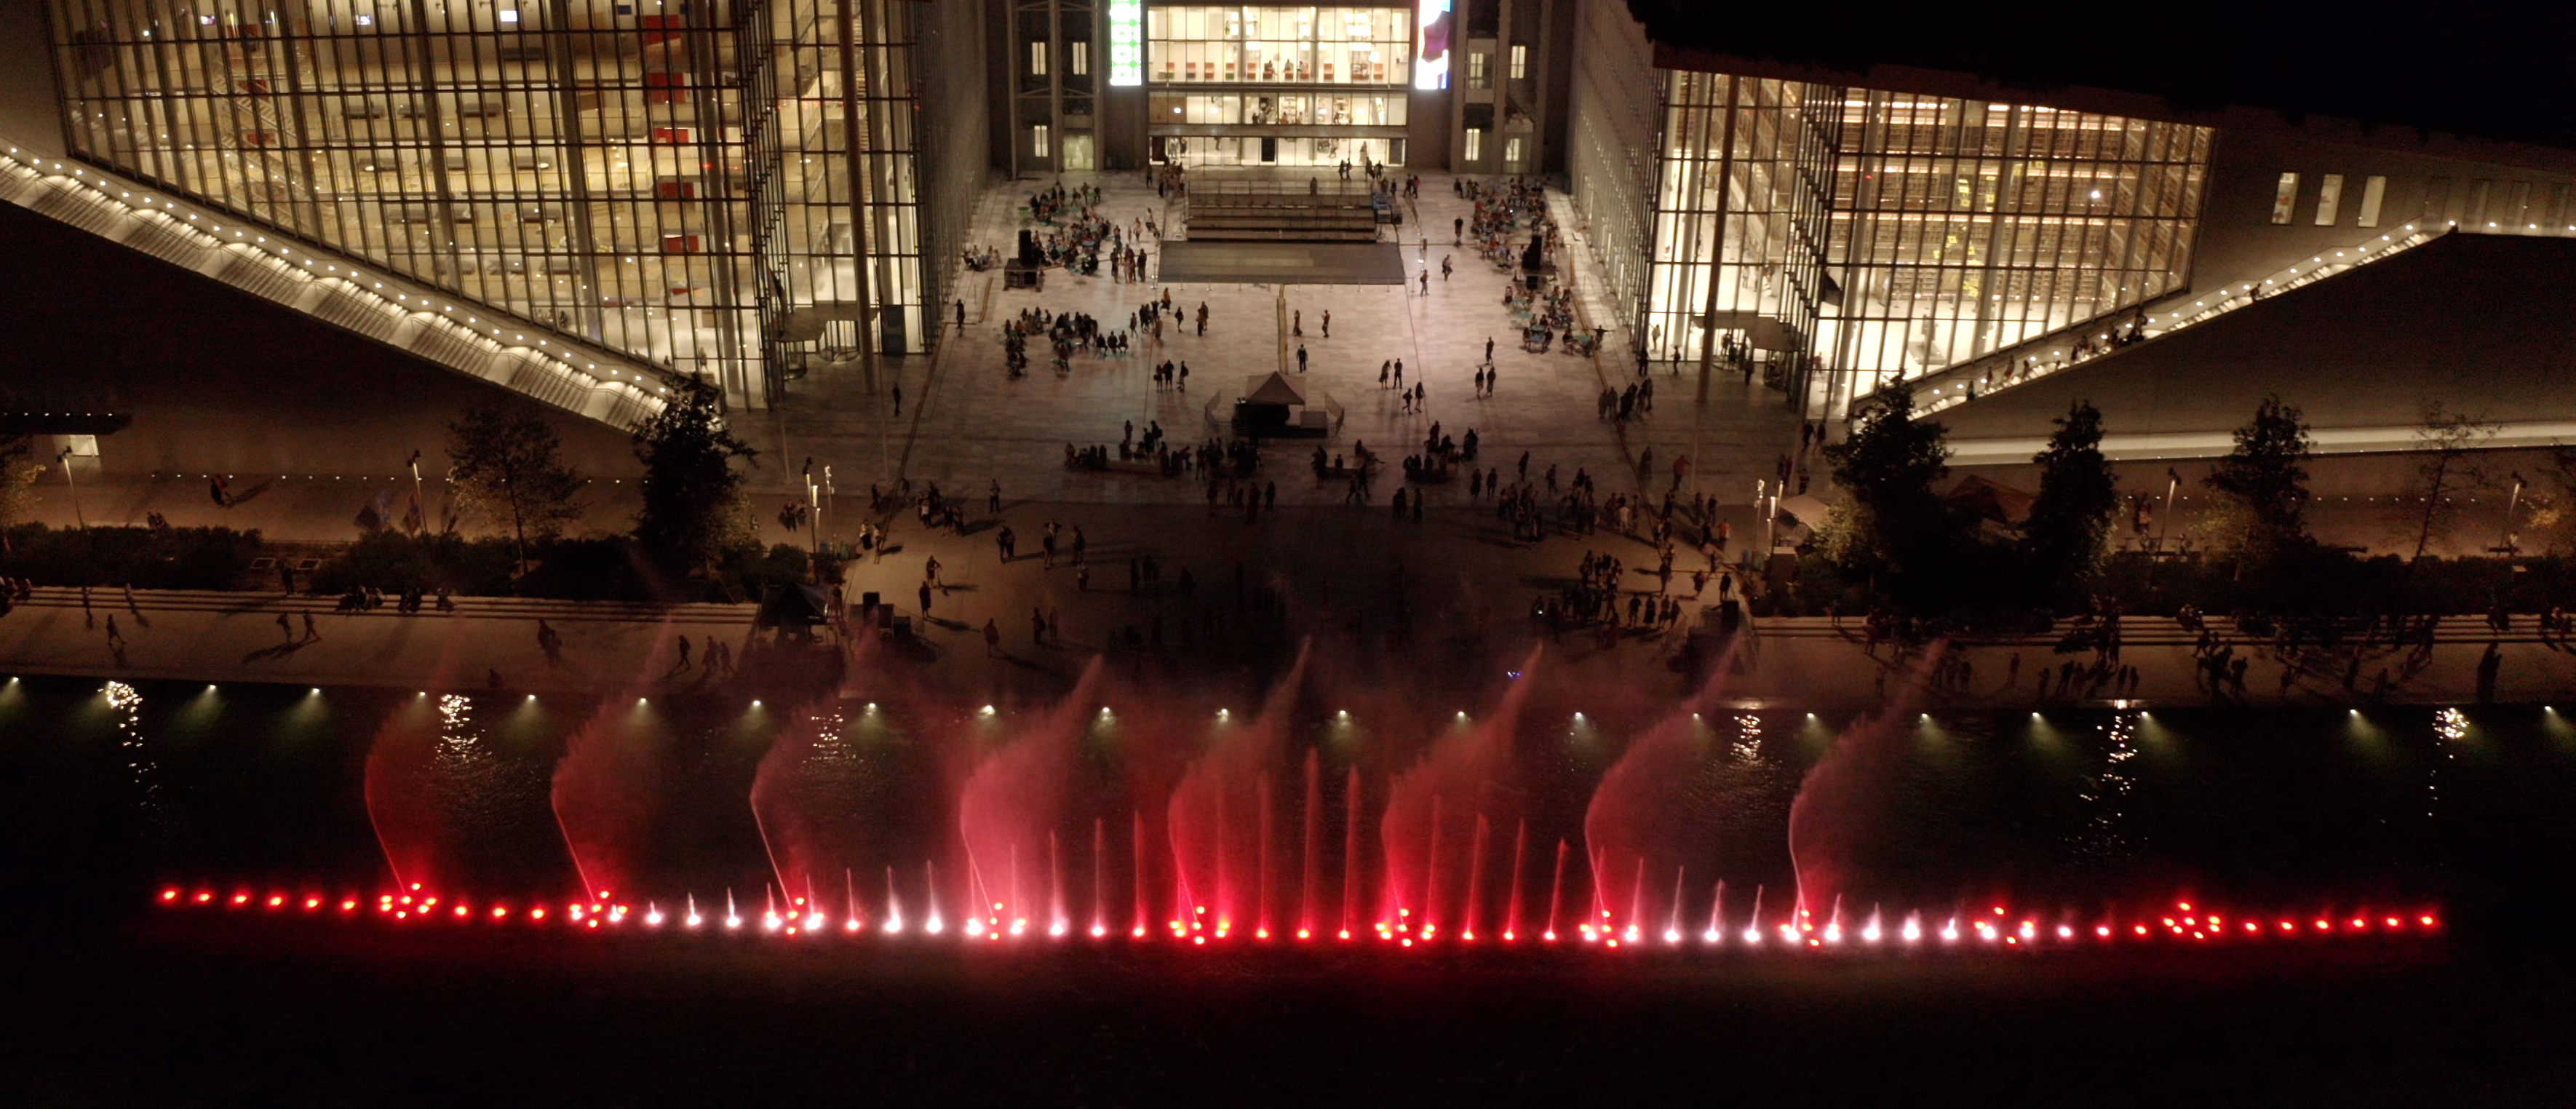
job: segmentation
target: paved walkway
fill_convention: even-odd
[[[1508,472],[1522,451],[1531,452],[1534,475],[1550,464],[1591,472],[1605,492],[1634,487],[1636,460],[1651,448],[1656,490],[1668,485],[1673,458],[1693,454],[1701,489],[1749,505],[1754,484],[1796,440],[1797,418],[1778,394],[1721,375],[1704,403],[1694,399],[1695,379],[1659,375],[1655,410],[1623,427],[1594,417],[1597,393],[1633,381],[1632,355],[1615,327],[1598,357],[1523,353],[1501,302],[1506,276],[1467,247],[1448,245],[1447,230],[1472,207],[1451,193],[1451,177],[1430,176],[1418,206],[1408,205],[1402,256],[1411,273],[1432,269],[1429,296],[1414,295],[1419,286],[1170,285],[1169,294],[1186,316],[1206,302],[1212,319],[1206,336],[1168,324],[1161,344],[1143,341],[1124,358],[1078,358],[1061,378],[1038,350],[1026,377],[1005,374],[1000,325],[1027,308],[1089,313],[1113,329],[1168,286],[1047,272],[1045,291],[1004,290],[998,272],[962,275],[969,326],[934,358],[902,358],[888,380],[871,383],[857,370],[821,372],[797,384],[776,413],[750,421],[783,464],[767,473],[793,478],[807,456],[833,467],[845,493],[897,475],[975,491],[997,477],[1011,495],[1069,502],[1192,503],[1202,494],[1188,479],[1070,472],[1062,468],[1063,445],[1116,444],[1126,423],[1157,421],[1179,443],[1227,433],[1207,419],[1209,401],[1223,420],[1247,375],[1294,370],[1297,344],[1309,351],[1302,383],[1346,406],[1346,423],[1323,447],[1348,455],[1354,442],[1399,459],[1437,422],[1454,438],[1476,428],[1485,459]],[[1067,175],[1103,188],[1102,214],[1126,222],[1168,210],[1141,174]],[[999,186],[979,207],[973,241],[1005,249],[1015,242],[1024,196],[1051,181]],[[1408,415],[1376,378],[1382,363],[1399,358],[1427,391],[1427,409]],[[1281,504],[1338,503],[1338,484],[1282,480]],[[1156,390],[1150,368],[1165,359],[1187,362],[1192,373],[1186,390]],[[1499,377],[1493,396],[1475,397],[1472,378],[1490,336]],[[1587,250],[1570,247],[1578,289],[1606,287]],[[1302,462],[1313,442],[1276,443],[1273,453]],[[899,376],[905,404],[897,415],[889,388]],[[935,314],[953,333],[954,304]],[[1436,270],[1446,256],[1455,274],[1444,282]],[[1433,495],[1464,502],[1464,487]],[[1438,241],[1422,246],[1424,228],[1437,229]]]
[[[884,653],[880,673],[962,697],[1059,693],[1095,654],[1186,687],[1261,679],[1304,637],[1346,673],[1432,695],[1472,692],[1539,638],[1526,619],[1531,599],[1570,583],[1586,549],[1651,565],[1646,545],[1611,535],[1523,544],[1508,540],[1485,513],[1435,510],[1423,524],[1392,521],[1383,510],[1284,508],[1253,525],[1179,506],[1020,504],[1005,509],[1022,555],[1004,562],[988,521],[966,536],[901,531],[896,552],[851,567],[846,596],[878,592],[919,631],[918,641]],[[47,589],[0,621],[0,664],[7,672],[481,689],[496,670],[509,689],[536,691],[695,687],[708,680],[701,670],[676,670],[676,642],[748,644],[750,606],[630,606],[465,598],[454,613],[335,612],[330,600],[257,594],[95,591]],[[2475,700],[2477,659],[2490,641],[2502,645],[2496,699],[2522,703],[2576,695],[2576,655],[2541,642],[2528,616],[2500,635],[2475,617],[2447,619],[2429,666],[2408,674],[2395,657],[2368,656],[2347,693],[2339,658],[2282,688],[2279,659],[2219,621],[2215,629],[2253,659],[2244,696],[2210,694],[2195,676],[2190,637],[2163,619],[2129,620],[2123,661],[2141,670],[2135,693],[2104,690],[2040,699],[2033,679],[2040,668],[2091,656],[2054,654],[2052,636],[1972,643],[1965,687],[1931,693],[1929,705],[2012,707],[2133,697],[2152,704],[2368,702],[2379,668],[2392,668],[2386,701],[2449,704]],[[1910,679],[1882,650],[1866,653],[1857,629],[1818,619],[1757,621],[1727,693],[1750,700],[1854,711]],[[1548,656],[1607,690],[1678,695],[1683,680],[1670,665],[1683,636],[1567,632]],[[1044,522],[1063,524],[1065,556],[1051,569],[1035,553]],[[538,620],[562,633],[562,662],[550,664],[538,646]],[[1163,581],[1131,589],[1128,566],[1151,556]],[[943,582],[923,614],[918,589],[935,554]],[[1074,526],[1086,533],[1087,588],[1069,555]],[[1032,610],[1047,613],[1058,630],[1045,645],[1031,641]],[[990,620],[1001,634],[1000,650],[988,652],[980,631]],[[1655,579],[1632,571],[1627,586],[1651,593]],[[1692,600],[1686,627],[1703,620],[1704,604]],[[113,616],[123,644],[110,644],[106,621]]]

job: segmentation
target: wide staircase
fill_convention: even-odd
[[[2394,255],[2437,238],[2448,229],[2410,223],[2354,246],[2324,252],[2264,277],[2235,282],[2186,301],[2186,293],[2101,316],[1911,380],[1918,412],[1929,414],[1991,396],[2097,360],[2116,351],[2169,336],[2276,295],[2320,281]],[[2143,329],[2132,328],[2142,310],[2145,322]]]
[[[1185,197],[1184,237],[1191,240],[1244,241],[1377,242],[1382,208],[1366,182],[1266,180],[1192,180]]]

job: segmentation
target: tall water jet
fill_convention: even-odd
[[[1360,871],[1360,841],[1363,808],[1362,782],[1358,768],[1354,766],[1347,772],[1345,798],[1345,841],[1339,938],[1349,940],[1356,915],[1357,900],[1361,894]]]
[[[985,912],[996,898],[990,889],[995,869],[1008,870],[1023,851],[1033,859],[1058,823],[1102,682],[1103,664],[1096,658],[1086,669],[1067,698],[987,753],[968,777],[960,793],[958,817],[971,879],[968,892],[981,897],[969,920],[992,916],[1025,921],[1031,914],[1012,889],[1001,913]]]
[[[1483,870],[1488,841],[1488,821],[1484,814],[1479,813],[1476,818],[1474,835],[1470,859],[1470,873],[1467,896],[1461,916],[1461,933],[1463,938],[1470,941],[1475,939],[1483,892]]]
[[[1707,942],[1714,943],[1722,942],[1725,926],[1723,914],[1725,882],[1721,879],[1714,884],[1708,922],[1704,938]]]
[[[1256,938],[1267,939],[1272,925],[1271,911],[1272,845],[1273,841],[1271,777],[1265,772],[1258,779],[1259,818],[1257,827],[1259,838],[1257,848],[1258,864],[1256,902]]]
[[[793,889],[811,885],[815,877],[861,865],[869,837],[866,825],[849,803],[856,790],[857,754],[845,735],[845,721],[839,712],[823,705],[789,710],[756,770],[750,794],[751,809],[781,888]]]
[[[444,888],[441,861],[449,857],[451,831],[446,808],[439,800],[436,775],[439,734],[423,706],[400,709],[381,727],[367,753],[363,796],[375,835],[397,887]]]
[[[1527,822],[1524,818],[1517,825],[1514,844],[1507,911],[1503,936],[1506,941],[1515,940],[1521,917],[1522,891],[1524,860],[1527,837]]]
[[[1425,879],[1419,918],[1427,935],[1436,925],[1436,910],[1440,892],[1440,850],[1442,827],[1442,798],[1436,793],[1431,796],[1431,810],[1425,848],[1427,861],[1424,865]]]
[[[553,775],[551,800],[556,819],[588,896],[604,896],[641,885],[660,789],[657,732],[645,702],[640,698],[630,706],[614,698],[567,739],[566,750]]]
[[[1438,738],[1420,760],[1393,778],[1379,829],[1384,865],[1382,920],[1398,920],[1418,897],[1434,922],[1438,904],[1462,897],[1464,892],[1447,888],[1459,879],[1438,873],[1435,857],[1464,853],[1469,843],[1447,843],[1448,838],[1472,838],[1472,828],[1448,829],[1435,818],[1443,803],[1488,812],[1501,801],[1500,779],[1509,772],[1512,740],[1531,687],[1530,674],[1540,655],[1534,650],[1491,712],[1483,719],[1469,721],[1462,712],[1458,723]]]
[[[1557,936],[1558,915],[1560,906],[1566,859],[1569,853],[1569,844],[1561,838],[1557,846],[1548,907],[1547,922],[1543,939],[1553,941]]]
[[[898,934],[903,930],[904,920],[901,897],[897,888],[895,869],[890,863],[885,869],[887,902],[885,915],[882,925],[883,931],[892,934]]]
[[[1851,724],[1807,774],[1790,808],[1787,837],[1797,882],[1796,923],[1804,924],[1844,893],[1852,875],[1857,849],[1872,837],[1876,823],[1887,807],[1890,788],[1906,756],[1912,721],[1913,691],[1920,682],[1911,678],[1901,686],[1905,691],[1878,713]],[[1923,652],[1925,660],[1943,656],[1940,643]]]
[[[1602,778],[1585,810],[1584,830],[1587,857],[1598,875],[1627,876],[1642,869],[1660,875],[1668,868],[1695,865],[1721,872],[1726,860],[1713,858],[1715,844],[1710,822],[1718,816],[1711,798],[1693,788],[1701,782],[1709,738],[1701,723],[1701,712],[1717,703],[1718,679],[1714,677],[1700,692],[1633,739]],[[1659,918],[1677,920],[1682,910],[1678,890],[1669,905],[1655,906],[1641,893],[1631,899],[1626,929],[1638,929]],[[1713,671],[1722,676],[1732,668],[1722,659]],[[1595,903],[1594,919],[1599,922],[1608,905]]]
[[[1670,912],[1664,930],[1667,942],[1679,941],[1682,914],[1684,883],[1684,868],[1677,867],[1673,884]]]
[[[1133,901],[1131,912],[1132,937],[1143,938],[1149,925],[1145,865],[1147,859],[1145,822],[1141,810],[1131,810],[1131,889]]]
[[[1049,853],[1049,883],[1050,887],[1048,929],[1050,935],[1061,936],[1068,930],[1068,916],[1065,903],[1060,851],[1057,832],[1050,828],[1048,837]]]
[[[1309,748],[1305,761],[1305,800],[1301,857],[1301,887],[1299,908],[1298,939],[1309,938],[1316,922],[1315,916],[1319,861],[1321,799],[1319,785],[1319,751]]]
[[[1241,917],[1253,916],[1258,927],[1268,927],[1264,906],[1240,904],[1242,877],[1255,876],[1254,903],[1266,896],[1265,863],[1270,847],[1269,813],[1263,796],[1265,778],[1283,759],[1297,699],[1301,696],[1311,644],[1266,695],[1260,711],[1250,720],[1237,719],[1229,712],[1219,713],[1206,748],[1192,760],[1173,789],[1167,807],[1169,836],[1181,904],[1179,918],[1190,922],[1202,906],[1214,916],[1213,929],[1230,929]],[[1236,829],[1250,815],[1258,834],[1249,836]]]
[[[1095,817],[1094,824],[1092,879],[1092,909],[1090,931],[1094,937],[1105,936],[1107,929],[1106,907],[1107,897],[1107,879],[1105,818]]]

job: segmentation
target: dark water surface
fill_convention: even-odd
[[[875,915],[892,866],[908,899],[924,889],[924,861],[956,875],[955,795],[980,746],[1037,710],[970,713],[701,701],[649,705],[294,689],[29,679],[0,686],[0,846],[20,1021],[8,1102],[521,1100],[770,1102],[791,1091],[1056,1103],[1372,1101],[1404,1091],[1438,1101],[1727,1101],[1769,1093],[1992,1102],[2075,1098],[2099,1104],[2203,1090],[2213,1102],[2402,1102],[2467,1079],[2509,1104],[2569,1093],[2562,896],[2576,853],[2576,728],[2538,706],[2316,711],[2106,710],[1913,719],[1904,769],[1868,822],[1851,887],[1871,902],[1939,917],[1992,899],[2049,922],[2118,919],[2180,896],[2256,912],[2439,911],[2443,936],[2308,947],[2060,953],[2041,959],[1808,961],[1332,951],[1191,956],[1121,944],[1070,953],[578,938],[485,928],[409,934],[152,909],[157,889],[373,895],[393,882],[366,803],[369,748],[392,721],[429,719],[436,747],[399,774],[406,798],[440,814],[437,869],[460,897],[562,901],[581,885],[549,804],[550,779],[572,733],[610,720],[655,751],[654,773],[632,784],[651,831],[633,846],[639,900],[736,894],[753,910],[776,872],[747,797],[777,729],[819,715],[822,740],[782,786]],[[1676,865],[1687,875],[1681,915],[1695,933],[1720,877],[1739,928],[1753,888],[1794,889],[1784,828],[1801,776],[1847,722],[1758,709],[1708,713],[1680,812],[1656,815],[1670,846],[1647,885],[1667,905]],[[1148,816],[1147,881],[1158,914],[1170,898],[1160,806],[1191,755],[1222,738],[1190,709],[1124,704],[1088,728],[1060,816],[1069,917],[1089,923],[1094,819],[1105,829],[1106,923],[1128,926],[1135,814]],[[1442,732],[1444,713],[1384,709],[1350,727],[1319,709],[1297,719],[1277,774],[1278,916],[1293,916],[1304,751],[1317,750],[1323,821],[1319,917],[1338,915],[1346,772],[1361,772],[1364,898],[1383,881],[1375,832],[1388,781]],[[1535,920],[1556,841],[1572,845],[1567,921],[1591,898],[1582,834],[1593,786],[1653,711],[1580,722],[1535,706],[1521,721],[1491,812],[1530,831],[1522,919]],[[1480,910],[1490,930],[1504,912],[1512,826],[1496,829]],[[1603,892],[1624,911],[1637,881],[1612,874]]]

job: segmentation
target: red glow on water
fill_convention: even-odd
[[[210,892],[201,891],[195,895],[194,900],[201,904],[211,902],[214,895]]]
[[[249,900],[249,895],[246,893],[235,893],[231,899],[231,903],[236,906],[246,904]]]
[[[491,916],[495,919],[502,919],[506,918],[508,911],[505,906],[495,905],[490,911]]]
[[[548,910],[542,907],[537,907],[530,910],[530,919],[537,921],[541,921],[546,918]]]
[[[180,895],[180,891],[174,888],[162,890],[161,899],[165,902],[175,902]]]
[[[268,908],[275,909],[283,906],[285,899],[282,895],[271,895],[266,902]]]

